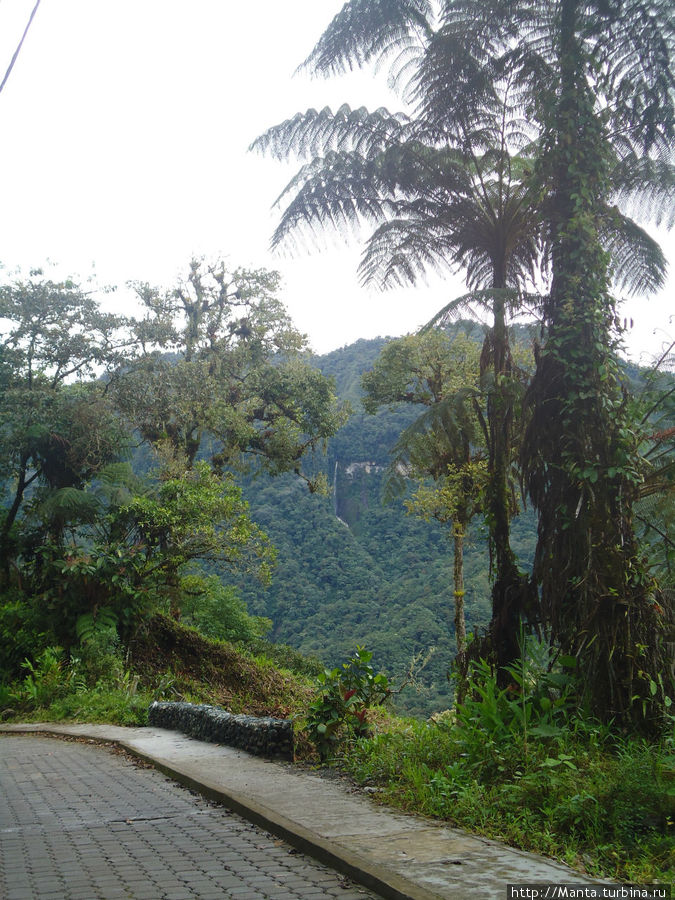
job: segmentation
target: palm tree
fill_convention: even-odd
[[[549,337],[539,357],[530,393],[531,413],[523,450],[525,484],[539,514],[539,534],[534,573],[541,590],[544,616],[563,652],[577,656],[593,710],[604,717],[649,720],[650,696],[659,680],[661,661],[659,604],[639,558],[632,525],[632,504],[639,480],[639,461],[616,366],[616,310],[608,288],[611,272],[602,242],[613,225],[606,206],[613,185],[648,202],[659,193],[673,197],[672,155],[674,128],[671,6],[661,0],[627,2],[544,0],[448,0],[441,4],[442,26],[426,57],[431,92],[439,96],[446,86],[447,45],[460,44],[481,66],[500,60],[499,76],[508,75],[520,89],[523,108],[541,129],[537,171],[542,186],[552,272],[551,289],[543,309]],[[634,247],[626,220],[617,219],[616,240]],[[614,266],[619,277],[631,277],[631,257]]]
[[[474,101],[480,94],[479,115],[474,105],[444,118],[426,107],[422,78],[408,85],[420,104],[418,115],[342,107],[338,110],[307,111],[267,131],[251,146],[280,158],[293,154],[310,156],[279,199],[290,197],[274,235],[272,246],[288,243],[325,228],[340,229],[365,222],[376,226],[366,242],[359,270],[362,282],[383,288],[414,282],[430,268],[445,272],[463,266],[471,293],[465,301],[483,303],[493,315],[494,324],[486,336],[481,362],[482,381],[488,389],[488,507],[494,571],[493,610],[490,644],[501,668],[517,655],[518,624],[530,593],[528,580],[520,570],[510,544],[510,521],[515,505],[513,498],[514,419],[521,382],[512,362],[507,325],[507,314],[523,302],[522,285],[535,278],[541,256],[543,223],[538,206],[538,189],[522,177],[534,166],[528,155],[530,135],[514,110],[508,85],[495,90],[483,72],[470,70],[469,59],[463,76],[472,81]],[[449,316],[448,306],[439,313],[438,321]]]
[[[333,20],[306,64],[324,75],[393,55],[395,74],[404,80],[415,111],[412,117],[364,110],[311,111],[270,130],[253,145],[284,156],[298,151],[310,158],[286,190],[293,195],[274,238],[274,244],[307,227],[344,227],[365,219],[378,225],[366,246],[361,266],[363,280],[412,281],[428,266],[467,265],[469,286],[493,289],[494,311],[492,370],[496,386],[507,384],[509,360],[502,289],[521,287],[545,246],[553,275],[543,311],[550,338],[539,358],[531,395],[533,415],[524,456],[528,490],[541,516],[535,576],[544,593],[544,611],[556,637],[569,652],[583,655],[594,642],[592,634],[604,634],[604,651],[590,653],[587,674],[591,682],[631,629],[627,620],[602,631],[599,596],[622,595],[636,571],[630,521],[631,448],[626,446],[617,379],[612,372],[614,309],[606,287],[611,274],[628,287],[650,287],[663,278],[664,261],[653,241],[610,204],[611,196],[646,203],[672,194],[673,178],[667,155],[673,137],[666,2],[581,2],[568,0],[444,0],[439,28],[434,28],[431,3],[420,0],[351,0]],[[508,520],[504,488],[511,410],[505,393],[496,392],[491,419],[496,450],[492,465],[492,493],[502,518],[499,535],[493,524],[493,542],[502,544]],[[595,704],[623,715],[630,704],[637,669],[632,661],[621,676],[612,665]],[[496,593],[504,604],[513,582],[500,589],[500,568],[510,571],[509,549],[497,557]],[[588,578],[590,560],[597,561],[598,549],[611,551],[599,577]],[[580,608],[587,608],[585,637],[574,637]],[[576,544],[580,478],[584,538]],[[610,271],[604,247],[620,252]],[[521,126],[520,114],[537,127],[533,135]],[[513,230],[512,212],[525,231]],[[611,501],[619,487],[620,509]],[[616,527],[604,529],[607,515]]]

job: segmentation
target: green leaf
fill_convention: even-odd
[[[568,668],[577,668],[577,660],[575,656],[565,655],[558,656],[558,660],[563,667]]]
[[[529,729],[530,733],[543,738],[552,738],[560,736],[564,730],[557,726],[549,724],[541,724],[532,727]]]

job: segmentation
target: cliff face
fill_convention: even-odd
[[[335,513],[337,518],[353,530],[358,531],[358,525],[365,511],[380,505],[382,480],[386,467],[370,461],[354,461],[342,464],[336,460],[334,468],[333,491]]]

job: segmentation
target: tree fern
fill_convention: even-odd
[[[69,524],[78,524],[94,522],[100,512],[100,503],[97,497],[89,491],[71,487],[66,487],[50,491],[34,509],[34,514],[41,519],[62,528]]]
[[[401,52],[405,48],[425,38],[432,26],[435,4],[430,0],[349,0],[334,18],[303,65],[312,71],[324,75],[338,74]]]
[[[664,286],[667,269],[667,262],[660,246],[647,232],[633,221],[616,210],[610,210],[600,220],[600,239],[604,248],[608,250],[611,260],[608,273],[615,287],[630,294],[647,295],[655,292]]]
[[[626,291],[653,289],[663,281],[664,259],[647,233],[626,217],[629,212],[660,218],[655,209],[672,195],[671,165],[675,123],[671,58],[673,39],[672,8],[666,0],[440,0],[438,28],[427,3],[399,0],[350,0],[332,22],[304,65],[322,75],[369,63],[405,60],[394,71],[413,106],[409,119],[382,113],[388,128],[377,134],[371,117],[327,114],[276,131],[291,151],[309,154],[305,165],[282,199],[290,198],[274,238],[275,247],[291,237],[313,235],[327,227],[347,232],[364,222],[374,228],[361,261],[361,278],[383,287],[417,280],[427,269],[462,266],[472,291],[509,288],[522,297],[527,280],[549,263],[551,280],[542,311],[550,340],[540,355],[531,395],[532,417],[522,458],[529,490],[541,517],[535,577],[544,589],[544,615],[568,653],[586,653],[584,672],[598,711],[604,706],[628,718],[637,670],[630,654],[629,629],[651,648],[644,672],[658,664],[654,634],[649,633],[646,589],[636,589],[632,625],[615,610],[602,622],[597,613],[607,592],[622,597],[627,583],[640,583],[631,532],[628,428],[623,426],[620,394],[610,355],[616,311],[607,285],[610,276]],[[514,410],[506,392],[495,391],[489,403],[493,540],[498,547],[493,619],[503,635],[517,627],[518,610],[505,608],[522,586],[509,545],[506,491]],[[489,353],[495,385],[508,384],[512,376],[505,295],[495,294]],[[465,180],[447,181],[455,159],[463,163]],[[518,647],[514,639],[496,653],[502,665]],[[619,486],[606,473],[621,470],[628,479]],[[578,638],[580,618],[593,624],[583,638]],[[622,454],[625,466],[607,464]],[[396,142],[416,154],[392,150]]]

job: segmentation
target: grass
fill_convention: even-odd
[[[211,640],[163,615],[156,615],[123,652],[120,646],[93,646],[77,650],[80,655],[68,662],[61,648],[48,648],[29,666],[24,679],[11,685],[0,685],[0,713],[5,721],[70,721],[127,725],[146,725],[148,707],[154,699],[177,700],[218,705],[234,713],[294,717],[304,712],[312,692],[311,682],[307,675],[281,668],[261,653],[261,645],[256,644],[254,653],[228,643]],[[290,653],[288,658],[291,663],[297,662]],[[301,661],[299,667],[313,664]]]
[[[360,784],[380,786],[379,798],[388,803],[411,812],[437,817],[466,830],[561,860],[587,874],[635,883],[670,882],[675,864],[673,837],[675,766],[672,743],[653,744],[636,738],[616,738],[609,730],[572,718],[555,739],[525,739],[514,733],[495,742],[486,732],[472,737],[462,725],[399,721],[397,726],[349,746],[341,763]]]
[[[132,726],[143,726],[147,724],[149,706],[154,698],[151,693],[140,691],[130,696],[126,691],[106,686],[99,687],[77,693],[69,693],[53,700],[46,707],[39,707],[27,712],[20,712],[15,718],[23,722],[48,722],[65,721]]]

